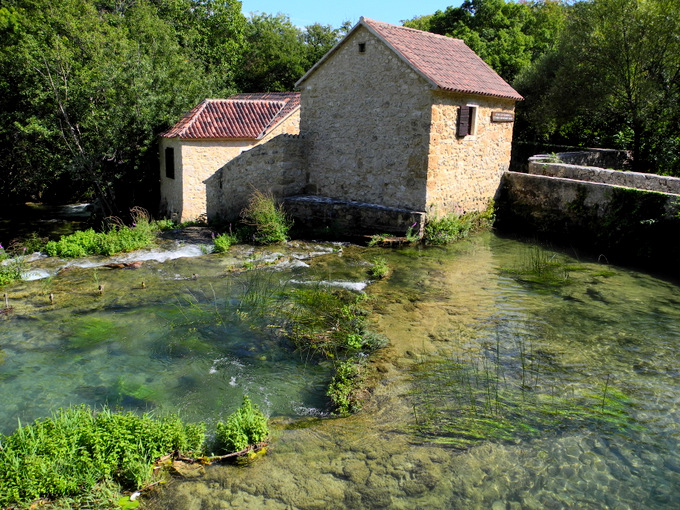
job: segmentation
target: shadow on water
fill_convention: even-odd
[[[92,212],[91,204],[54,205],[34,203],[26,203],[0,207],[0,244],[7,246],[16,238],[28,236],[34,232],[40,237],[48,237],[52,238],[73,233],[75,230],[84,228],[89,222]]]

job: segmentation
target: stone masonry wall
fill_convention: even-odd
[[[284,135],[278,136],[239,155],[224,166],[206,181],[207,193],[207,215],[209,220],[217,219],[232,221],[238,219],[240,211],[246,206],[250,196],[255,189],[264,192],[270,191],[278,198],[301,193],[305,183],[305,151],[304,140],[298,135]]]
[[[482,211],[487,207],[499,188],[502,174],[509,169],[513,122],[491,122],[492,112],[514,113],[514,101],[486,97],[436,92],[434,96],[434,103],[432,107],[432,128],[430,136],[430,148],[428,162],[427,213],[441,216],[450,213],[460,214],[470,211]],[[457,120],[460,105],[476,105],[475,133],[464,137],[457,137]]]
[[[318,69],[304,81],[301,99],[301,132],[308,143],[308,193],[345,200],[352,200],[412,210],[424,211],[426,194],[427,158],[431,109],[429,84],[406,64],[391,50],[362,26]],[[365,43],[365,52],[359,52],[359,43]]]
[[[299,134],[300,111],[297,110],[260,140],[215,140],[211,139],[197,140],[161,139],[161,212],[177,221],[190,221],[205,217],[207,213],[207,198],[206,181],[226,163],[232,160],[244,151],[265,143],[281,134]],[[175,147],[175,179],[165,178],[165,147]]]
[[[547,155],[537,155],[529,159],[528,172],[532,174],[608,184],[652,191],[680,194],[680,178],[671,177],[649,174],[575,165],[562,163],[550,163]]]
[[[680,256],[680,195],[640,190],[600,183],[512,172],[506,172],[503,177],[503,182],[497,201],[497,220],[495,225],[498,230],[548,240],[568,248],[570,252],[577,248],[589,255],[602,261],[619,264],[634,264],[658,270],[662,264],[664,268],[680,275],[680,267],[674,263]]]
[[[181,216],[183,203],[182,170],[181,143],[179,139],[161,138],[159,146],[160,158],[160,192],[161,196],[160,213],[178,222]],[[175,179],[166,178],[166,148],[174,148],[175,172]]]

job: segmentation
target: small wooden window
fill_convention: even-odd
[[[165,149],[165,174],[167,178],[171,179],[175,179],[175,165],[174,152],[174,148],[170,147]]]
[[[475,134],[477,108],[474,106],[467,105],[465,106],[461,106],[459,110],[457,130],[457,137],[463,137]]]
[[[358,43],[359,53],[365,53],[366,49],[366,43],[364,42],[360,42],[362,43]]]

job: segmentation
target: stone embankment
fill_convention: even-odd
[[[564,161],[598,161],[597,156],[605,156],[610,160],[626,161],[622,157],[602,151],[593,155],[591,150],[582,155],[573,153],[534,156],[529,163],[529,173],[507,172],[504,176],[497,198],[499,231],[509,231],[553,241],[559,244],[581,249],[592,255],[614,263],[631,263],[660,269],[664,261],[668,261],[665,270],[680,273],[680,269],[671,267],[680,255],[680,179],[670,177],[570,164]]]

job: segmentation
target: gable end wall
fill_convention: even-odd
[[[184,222],[207,218],[208,210],[208,193],[215,193],[213,189],[208,190],[207,181],[226,164],[236,158],[243,152],[263,144],[282,134],[299,134],[300,110],[298,109],[260,140],[216,140],[212,139],[192,140],[184,140],[177,138],[162,138],[160,146],[161,182],[161,212],[176,221]],[[175,179],[168,179],[165,175],[165,147],[173,147],[175,151]],[[231,202],[232,198],[230,193],[225,193],[225,199]],[[247,179],[247,173],[242,177]]]
[[[308,159],[307,192],[323,196],[422,211],[425,207],[428,147],[431,107],[431,96],[429,84],[406,64],[387,46],[364,27],[360,27],[312,74],[302,83],[301,109],[301,132],[308,144]],[[359,53],[359,43],[365,43],[365,53]]]

